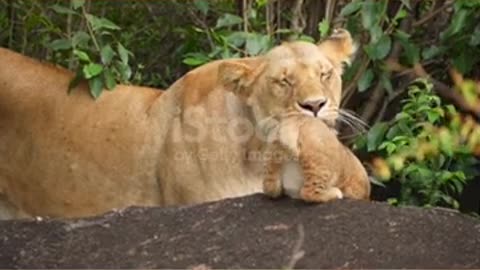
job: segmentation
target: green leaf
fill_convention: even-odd
[[[302,41],[311,43],[315,43],[315,39],[312,37],[308,35],[300,34],[302,35],[298,36],[297,41]]]
[[[76,31],[72,37],[72,47],[87,47],[90,40],[90,37],[86,32],[82,31]]]
[[[243,19],[240,17],[239,16],[227,13],[225,14],[217,20],[217,23],[215,27],[216,28],[229,27],[227,26],[237,25],[243,22]]]
[[[76,73],[75,77],[71,80],[69,84],[67,93],[70,94],[74,88],[78,86],[79,84],[83,79],[82,73],[79,69]]]
[[[83,68],[83,72],[84,76],[86,79],[90,79],[100,74],[103,70],[103,66],[102,66],[99,64],[94,63],[90,63],[90,64],[84,66]]]
[[[422,50],[422,58],[425,60],[434,59],[432,58],[436,57],[445,52],[445,48],[443,47],[439,47],[435,45],[431,46]]]
[[[250,33],[247,38],[246,40],[246,44],[245,48],[247,52],[250,56],[255,56],[267,51],[270,47],[270,39],[268,35],[258,34],[254,33]]]
[[[377,123],[368,131],[367,136],[367,150],[368,152],[375,151],[377,148],[382,142],[385,134],[388,128],[388,127],[387,123],[380,122],[378,123]]]
[[[406,8],[407,6],[407,9],[411,10],[411,7],[410,0],[401,0],[401,2]]]
[[[428,120],[431,123],[436,123],[440,118],[440,114],[436,111],[430,110],[426,112]]]
[[[384,34],[383,29],[379,26],[381,25],[375,25],[369,29],[370,37],[370,43],[377,43]]]
[[[396,24],[397,22],[397,21],[402,19],[406,17],[408,14],[406,10],[402,8],[402,9],[399,10],[396,14],[393,20]]]
[[[361,12],[362,24],[365,29],[369,29],[380,22],[381,9],[380,2],[378,2],[371,0],[366,0],[368,1],[364,1]]]
[[[185,55],[186,57],[183,61],[183,63],[188,65],[191,66],[198,66],[206,63],[210,61],[211,59],[206,55],[202,53],[190,53]]]
[[[463,9],[463,8],[454,13],[453,18],[452,17],[450,28],[451,26],[450,32],[449,30],[450,35],[453,35],[457,33],[464,27],[467,20],[468,14],[469,16],[469,12],[467,9]]]
[[[195,67],[196,66],[197,66],[201,65],[205,63],[205,61],[200,60],[202,59],[194,58],[185,58],[182,62],[187,65]]]
[[[343,8],[340,13],[340,16],[348,16],[358,11],[362,6],[363,2],[361,1],[354,1],[352,2],[351,2],[345,6]]]
[[[115,66],[115,67],[119,74],[120,74],[121,78],[121,80],[125,82],[129,80],[132,75],[132,71],[129,65],[126,65],[120,62]]]
[[[60,5],[56,4],[50,7],[57,13],[60,14],[77,14],[76,12],[70,9]]]
[[[327,36],[329,32],[330,28],[330,24],[328,20],[325,18],[318,24],[318,28],[320,35],[320,37],[323,38]]]
[[[386,90],[388,94],[392,94],[393,92],[393,87],[390,78],[389,74],[383,73],[382,74],[380,77],[380,81],[382,85]]]
[[[71,48],[71,44],[70,40],[66,39],[57,39],[53,41],[49,44],[49,47],[54,51],[67,50]]]
[[[94,99],[97,99],[101,94],[103,90],[103,82],[100,76],[98,76],[93,78],[88,81],[90,90],[90,93]]]
[[[117,46],[117,50],[121,60],[124,65],[128,65],[129,59],[129,55],[132,53],[126,49],[121,43],[118,43]]]
[[[107,90],[113,90],[116,86],[116,81],[114,76],[110,69],[105,69],[105,70],[103,73],[104,80]]]
[[[476,46],[480,45],[480,25],[477,25],[477,26],[474,31],[469,42],[469,45],[472,46]]]
[[[249,34],[243,31],[235,31],[228,35],[225,40],[227,41],[227,43],[238,48],[244,45],[247,37],[248,35]]]
[[[398,205],[399,202],[397,198],[388,198],[387,201],[388,204],[393,205]]]
[[[372,70],[373,69],[367,69],[358,82],[358,90],[359,92],[363,92],[368,89],[371,85],[374,78],[374,74]]]
[[[468,51],[463,51],[463,52],[456,56],[453,60],[453,64],[458,71],[462,74],[466,74],[470,72],[473,67],[475,59],[476,60],[474,56],[469,53]]]
[[[84,6],[85,2],[85,0],[72,0],[71,2],[73,9],[77,9],[83,6]]]
[[[120,27],[111,21],[105,18],[100,18],[90,14],[86,14],[85,16],[92,27],[94,31],[96,31],[102,29],[118,30],[121,29]]]
[[[101,60],[104,65],[108,65],[110,64],[113,57],[115,53],[111,47],[111,46],[107,44],[102,48],[100,53],[101,57]]]
[[[418,62],[420,57],[420,49],[414,44],[412,40],[410,40],[410,36],[406,33],[399,30],[397,30],[395,34],[395,36],[398,40],[404,49],[405,54],[407,61],[410,65],[412,65]]]
[[[87,53],[83,51],[79,50],[74,49],[73,53],[80,61],[87,62],[91,62],[91,61]]]
[[[378,41],[377,43],[370,44],[366,46],[365,45],[365,50],[369,57],[373,60],[379,60],[383,59],[387,56],[391,49],[392,42],[390,37],[386,35],[383,35]]]
[[[209,7],[209,2],[205,0],[195,0],[194,3],[195,7],[201,12],[205,15],[208,13]]]
[[[397,145],[394,143],[389,141],[385,141],[378,146],[378,150],[382,150],[384,149],[386,150],[388,155],[390,155],[397,149]]]

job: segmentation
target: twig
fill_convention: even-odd
[[[305,27],[305,18],[304,18],[302,10],[303,6],[303,0],[296,0],[293,8],[291,22],[291,27],[294,33],[301,34],[303,31]]]
[[[468,114],[475,118],[477,122],[480,122],[480,106],[473,106],[468,103],[463,97],[444,83],[433,78],[425,71],[422,65],[418,63],[413,67],[414,73],[418,76],[428,78],[432,83],[437,93],[442,97],[447,100],[456,105],[456,106],[460,111]]]
[[[341,104],[348,104],[348,103],[350,99],[353,95],[357,86],[357,84],[360,79],[369,65],[371,61],[371,60],[366,57],[364,57],[364,59],[358,70],[351,81],[350,80],[349,84],[344,88],[341,100]]]
[[[215,49],[215,44],[211,35],[209,26],[208,25],[205,21],[205,20],[200,19],[193,10],[189,7],[188,6],[188,11],[196,23],[197,23],[203,28],[205,33],[206,33],[210,48],[213,50]]]
[[[250,1],[248,0],[243,0],[242,10],[243,22],[243,31],[246,33],[250,32],[249,31],[249,23],[248,14],[250,10]]]
[[[418,27],[427,22],[438,15],[440,13],[452,5],[453,5],[454,1],[450,1],[452,2],[445,2],[442,6],[437,9],[430,12],[425,16],[421,19],[412,23],[412,27]]]
[[[291,257],[286,267],[283,268],[288,269],[293,269],[299,260],[303,258],[305,254],[305,251],[301,249],[303,245],[305,240],[305,235],[304,228],[303,224],[298,224],[298,228],[297,226],[299,236],[293,248]]]
[[[379,80],[376,85],[370,98],[361,116],[362,120],[368,123],[378,109],[378,105],[384,96],[385,92],[384,86],[383,88],[381,81]],[[400,55],[402,47],[399,41],[396,41],[393,45],[393,47],[386,61],[386,62],[397,61]],[[399,29],[404,32],[410,32],[408,31],[411,27],[411,17],[408,17],[402,21]]]
[[[87,29],[91,37],[95,47],[99,53],[101,51],[100,47],[97,41],[94,33],[90,23],[87,18],[87,12],[85,6],[82,6],[82,14],[86,20],[86,23]]]
[[[8,32],[8,46],[9,48],[13,48],[14,37],[16,36],[14,32],[15,27],[14,29],[16,18],[16,10],[15,12],[13,1],[8,1],[8,14],[9,18],[8,19],[9,23]]]
[[[388,107],[391,103],[392,102],[404,93],[406,88],[407,87],[403,86],[401,87],[397,87],[398,90],[397,90],[392,93],[387,97],[387,101],[383,102],[382,106],[380,110],[377,114],[374,121],[375,123],[382,120],[386,112]]]
[[[282,28],[281,11],[281,1],[277,0],[279,1],[276,1],[276,16],[277,22],[276,29],[280,29]],[[280,36],[279,32],[278,34],[277,32],[277,38],[281,37]]]
[[[72,15],[73,14],[69,13],[67,15],[67,21],[66,32],[68,40],[72,41]],[[73,53],[71,50],[69,53],[68,65],[68,69],[72,70],[73,68],[74,59],[73,57]],[[71,0],[69,4],[71,9],[73,5],[72,0]]]
[[[325,19],[330,23],[332,20],[333,15],[335,10],[336,4],[336,0],[327,0],[325,11]]]
[[[404,74],[412,74],[417,77],[427,78],[433,85],[435,90],[439,96],[455,105],[461,112],[465,113],[470,115],[476,119],[476,121],[480,122],[480,106],[473,106],[468,103],[458,92],[453,90],[446,84],[431,77],[430,74],[426,71],[421,63],[416,63],[413,68],[408,68],[403,66],[397,62],[392,60],[387,63],[387,68],[393,71],[401,72]]]
[[[267,0],[266,9],[265,7],[266,25],[266,31],[269,37],[272,37],[272,27],[271,22],[272,18],[272,1],[269,1]]]

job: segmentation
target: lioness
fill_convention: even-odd
[[[15,217],[26,216],[77,217],[102,213],[109,210],[134,205],[163,205],[190,204],[249,194],[262,191],[262,162],[246,160],[246,156],[257,123],[270,115],[298,111],[333,123],[336,117],[341,95],[342,62],[347,61],[353,52],[353,44],[348,31],[340,30],[319,45],[303,42],[285,43],[274,48],[264,56],[211,62],[187,73],[162,94],[154,89],[132,86],[117,86],[116,91],[106,92],[95,102],[89,97],[86,84],[79,85],[71,95],[67,95],[67,87],[73,76],[71,72],[44,64],[5,49],[0,50],[0,201]]]
[[[370,195],[370,183],[366,171],[354,154],[337,139],[336,132],[326,125],[321,119],[309,117],[298,113],[281,117],[275,127],[271,128],[270,134],[271,140],[264,154],[271,156],[266,163],[263,185],[263,192],[271,197],[277,197],[283,194],[309,202],[324,202],[345,197],[355,199],[368,199]]]

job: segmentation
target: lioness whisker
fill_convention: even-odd
[[[357,116],[356,117],[355,113],[347,110],[341,109],[339,109],[338,112],[342,115],[348,117],[353,120],[365,127],[367,128],[370,126],[367,123]]]

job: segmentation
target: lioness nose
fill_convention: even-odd
[[[307,101],[300,103],[299,104],[300,107],[306,110],[313,112],[314,116],[316,116],[319,111],[324,107],[327,102],[327,99],[324,98],[322,99]]]

